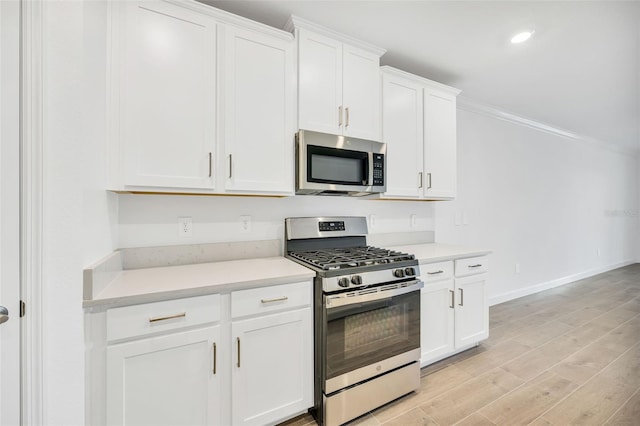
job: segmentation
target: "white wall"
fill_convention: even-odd
[[[104,163],[105,47],[105,3],[99,2],[44,1],[44,29],[43,98],[44,134],[43,271],[43,360],[43,425],[84,425],[84,348],[82,294],[82,270],[84,266],[111,252],[116,246],[117,196],[104,192],[106,167]]]
[[[427,202],[368,200],[340,197],[301,196],[285,198],[231,197],[120,195],[119,206],[119,243],[121,247],[129,247],[255,240],[284,239],[284,218],[299,216],[345,215],[375,215],[374,225],[370,227],[370,233],[425,231],[434,230],[433,212],[435,204]],[[180,215],[193,217],[193,238],[178,238],[177,219]],[[243,232],[240,215],[251,215],[251,231]],[[413,213],[417,216],[416,226],[411,226],[410,217]]]
[[[494,250],[491,260],[490,298],[493,303],[516,297],[592,273],[635,260],[637,217],[628,213],[637,209],[638,198],[637,158],[601,148],[587,142],[572,140],[473,112],[458,110],[458,196],[455,202],[438,204],[436,210],[436,241],[484,247]],[[469,224],[456,226],[456,218],[466,214]],[[520,273],[515,272],[515,263],[520,264]]]

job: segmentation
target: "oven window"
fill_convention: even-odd
[[[364,152],[333,148],[329,148],[309,145],[307,149],[308,174],[307,179],[312,182],[363,186],[367,184],[368,176],[368,153]]]
[[[326,368],[327,379],[339,376],[352,370],[372,364],[420,347],[420,291],[410,293],[378,301],[361,303],[329,309],[327,313]]]

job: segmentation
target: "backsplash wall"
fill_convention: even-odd
[[[284,218],[301,216],[367,216],[369,220],[369,233],[431,231],[435,230],[434,215],[435,202],[372,200],[345,197],[301,196],[283,198],[249,197],[152,195],[119,194],[118,235],[118,248],[209,243],[215,242],[284,239]],[[193,225],[193,237],[187,238],[178,236],[177,217],[192,217]],[[248,230],[244,230],[240,216],[251,216],[251,222]],[[415,215],[415,224],[411,220],[411,215]]]

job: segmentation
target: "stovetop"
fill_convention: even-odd
[[[392,269],[394,263],[416,259],[413,255],[392,250],[370,246],[360,246],[358,247],[328,248],[316,250],[304,251],[292,251],[288,253],[291,257],[325,271],[347,270],[353,268],[381,265],[386,265]]]

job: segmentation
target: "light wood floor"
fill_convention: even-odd
[[[388,404],[351,422],[348,426],[363,425],[407,426],[412,425],[570,425],[640,425],[640,264],[635,264],[570,284],[490,307],[490,337],[478,347],[423,369],[420,390]],[[301,426],[315,423],[309,414],[286,422],[286,426]]]

